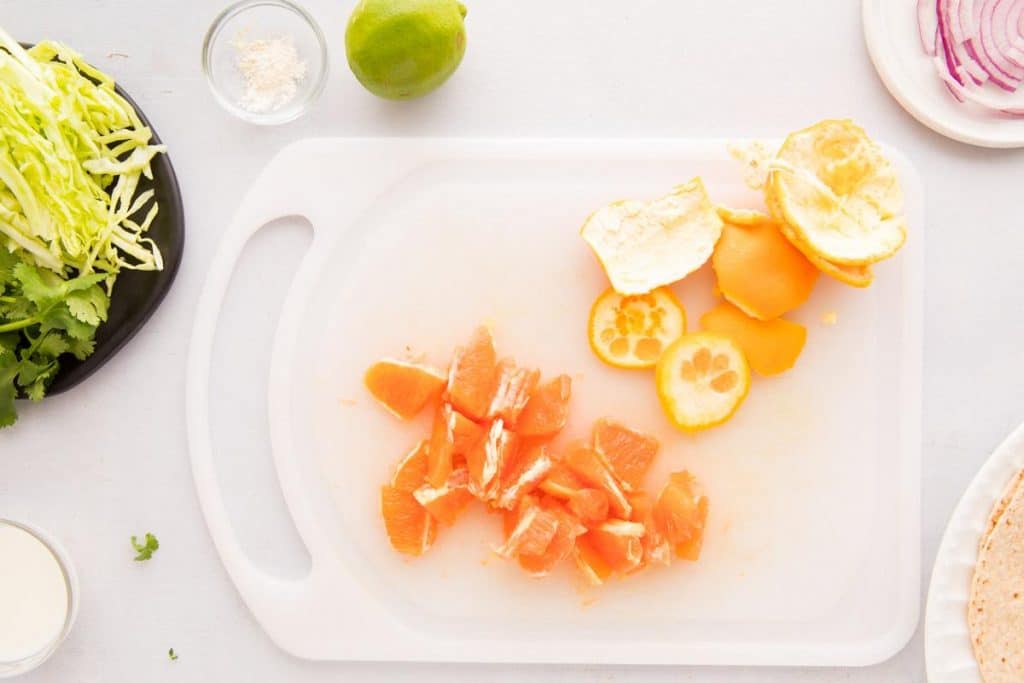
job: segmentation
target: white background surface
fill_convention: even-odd
[[[475,667],[310,663],[292,659],[275,649],[248,615],[218,562],[196,503],[184,444],[183,375],[191,315],[211,252],[243,192],[272,154],[289,141],[313,135],[586,136],[775,136],[827,116],[853,116],[877,137],[902,148],[919,167],[925,186],[928,239],[926,267],[923,590],[946,517],[981,462],[1024,413],[1024,303],[1020,182],[1024,153],[975,149],[943,139],[916,123],[889,96],[873,72],[861,39],[858,1],[715,2],[478,0],[469,3],[467,58],[444,89],[421,101],[395,104],[373,99],[351,78],[343,59],[343,30],[352,1],[311,0],[308,4],[329,37],[332,73],[325,94],[311,116],[280,129],[259,129],[232,120],[213,103],[198,66],[201,36],[222,3],[203,0],[1,0],[0,23],[20,40],[52,37],[69,42],[114,76],[136,97],[170,146],[187,204],[188,236],[184,265],[174,289],[151,323],[101,374],[66,395],[26,408],[17,429],[0,434],[0,514],[44,526],[61,538],[76,561],[83,586],[79,622],[67,643],[30,681],[448,681],[461,680],[736,681],[923,681],[920,631],[902,654],[879,666],[860,670],[616,669],[548,667]],[[220,344],[223,361],[215,388],[221,472],[239,530],[254,559],[283,574],[301,573],[303,564],[274,488],[264,437],[263,390],[270,329],[300,243],[298,230],[285,227],[258,235],[234,287]],[[128,535],[155,532],[163,546],[151,563],[132,563]],[[168,646],[180,653],[179,661],[167,660]]]

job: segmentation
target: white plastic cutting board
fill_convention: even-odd
[[[897,154],[912,228],[906,247],[895,259],[878,267],[876,284],[862,291],[822,278],[810,301],[792,317],[808,326],[808,343],[796,369],[775,379],[756,379],[746,404],[729,424],[699,436],[685,436],[671,429],[658,406],[650,373],[611,370],[590,355],[584,333],[589,304],[607,285],[599,266],[576,232],[587,214],[606,202],[625,197],[653,197],[699,174],[717,203],[759,207],[721,141],[322,139],[295,143],[273,159],[244,201],[213,265],[200,305],[189,362],[188,407],[190,445],[199,497],[218,551],[245,601],[276,643],[297,656],[319,659],[718,664],[864,665],[885,659],[904,646],[918,617],[920,409],[923,222],[919,182],[912,168]],[[582,436],[595,418],[607,414],[657,436],[664,446],[651,485],[671,470],[688,468],[704,482],[713,504],[703,558],[581,593],[568,571],[537,582],[489,553],[501,534],[499,517],[474,513],[443,534],[427,556],[410,562],[389,549],[378,511],[378,492],[394,464],[428,429],[428,419],[401,424],[375,405],[361,386],[362,371],[380,356],[422,352],[438,365],[481,322],[492,324],[500,351],[550,374],[566,372],[574,377],[570,436]],[[297,583],[271,578],[248,560],[238,544],[219,493],[210,450],[208,407],[210,351],[220,304],[237,256],[251,233],[272,219],[291,214],[305,215],[315,228],[312,244],[289,293],[275,343],[269,395],[272,448],[285,499],[313,561],[310,575]],[[703,270],[676,287],[694,326],[712,302],[712,277]],[[839,319],[830,327],[820,319],[832,311]]]

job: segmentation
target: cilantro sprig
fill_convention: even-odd
[[[132,545],[137,554],[133,559],[138,562],[147,561],[152,558],[153,553],[159,549],[159,541],[153,534],[147,532],[144,537],[144,542],[140,542],[136,536],[132,535],[130,540]]]
[[[109,298],[102,285],[111,276],[97,273],[65,279],[50,270],[37,266],[0,246],[0,428],[15,424],[17,417],[14,400],[21,394],[34,401],[41,400],[59,369],[59,357],[69,353],[81,361],[93,353],[96,328],[108,318]]]

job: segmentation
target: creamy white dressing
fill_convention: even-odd
[[[69,607],[69,596],[65,576],[55,556],[46,545],[26,531],[18,527],[0,523],[0,662],[16,662],[43,652],[59,638],[67,618]]]

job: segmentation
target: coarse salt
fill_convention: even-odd
[[[239,102],[241,107],[253,113],[269,113],[281,109],[293,100],[307,72],[307,65],[298,52],[291,37],[287,36],[248,40],[244,34],[238,34],[232,44],[236,51],[235,64],[244,82],[244,91]]]

